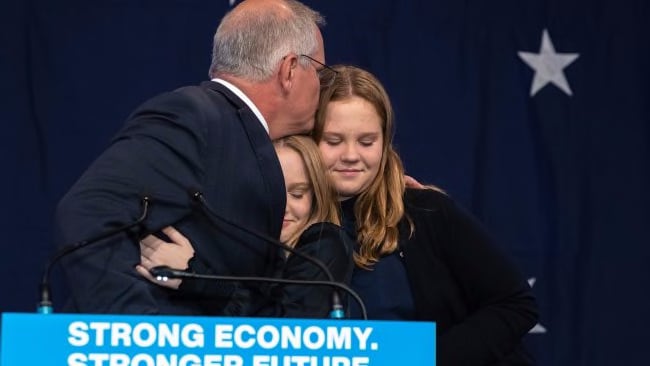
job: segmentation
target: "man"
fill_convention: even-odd
[[[214,36],[213,58],[210,73],[212,81],[160,95],[146,102],[132,114],[109,148],[97,159],[63,198],[57,209],[57,221],[62,243],[74,243],[134,221],[142,214],[141,198],[146,195],[151,201],[141,230],[125,232],[73,253],[63,263],[72,295],[68,310],[83,312],[253,315],[260,303],[255,287],[234,289],[225,285],[219,297],[193,298],[148,283],[133,269],[140,259],[138,239],[169,225],[175,226],[192,241],[197,255],[204,259],[212,273],[228,275],[269,276],[277,269],[278,249],[244,231],[216,221],[206,212],[212,209],[218,215],[247,228],[274,238],[279,238],[285,204],[285,195],[282,173],[271,139],[311,131],[319,94],[318,63],[324,61],[323,40],[318,27],[324,24],[323,17],[295,0],[247,0],[236,7],[224,17]],[[202,193],[205,204],[193,199],[192,194]]]

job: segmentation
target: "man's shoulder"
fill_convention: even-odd
[[[206,103],[226,103],[227,99],[229,99],[228,90],[217,83],[209,81],[207,81],[197,85],[183,86],[170,92],[159,95],[159,97],[164,96],[168,98],[174,98],[189,101],[187,102]]]
[[[236,108],[225,93],[219,88],[210,84],[217,84],[212,82],[206,82],[199,85],[184,86],[173,90],[161,93],[147,100],[136,109],[133,115],[138,115],[142,113],[158,113],[178,116],[183,115],[195,115],[195,118],[208,114],[215,113],[222,113],[227,110],[231,109],[235,112]]]

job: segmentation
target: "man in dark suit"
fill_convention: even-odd
[[[202,204],[192,198],[192,193],[201,192],[207,203],[217,214],[244,227],[274,238],[279,237],[285,206],[285,194],[282,172],[271,141],[287,135],[310,132],[312,126],[319,93],[318,71],[324,61],[323,41],[319,28],[324,22],[318,13],[293,0],[247,0],[236,7],[224,17],[214,37],[213,58],[210,70],[211,81],[166,93],[147,101],[134,112],[108,148],[88,169],[59,203],[56,216],[61,243],[74,243],[136,220],[142,213],[141,198],[146,195],[151,198],[146,219],[138,229],[119,234],[75,252],[64,260],[64,268],[71,292],[68,311],[100,313],[139,313],[252,315],[257,311],[262,299],[255,287],[225,285],[219,292],[208,297],[192,297],[151,284],[136,273],[134,267],[140,260],[138,239],[172,224],[192,241],[197,255],[204,259],[212,274],[270,276],[277,268],[281,251],[262,240],[226,225],[214,225]]]

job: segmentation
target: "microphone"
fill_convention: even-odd
[[[149,197],[145,196],[142,199],[142,213],[140,217],[134,221],[90,238],[85,239],[72,244],[68,244],[56,252],[47,262],[44,269],[40,286],[40,300],[37,305],[37,313],[46,314],[53,313],[53,306],[51,298],[50,281],[49,281],[53,265],[57,263],[60,259],[78,250],[89,246],[102,240],[130,229],[142,223],[146,218],[148,214]]]
[[[309,286],[314,285],[332,287],[340,289],[351,295],[359,305],[364,321],[367,317],[365,306],[359,295],[353,290],[344,284],[335,281],[303,280],[247,276],[208,275],[193,273],[182,270],[176,269],[166,266],[157,266],[150,269],[149,271],[153,277],[160,281],[167,281],[170,279],[195,279],[221,281],[259,282],[275,284],[285,284]],[[334,305],[332,312],[336,311],[340,312],[341,316],[336,318],[343,318],[343,309],[342,305],[337,309]],[[338,292],[334,291],[332,297],[337,297],[339,305],[341,302]]]
[[[364,319],[367,319],[365,306],[356,292],[347,286],[337,282],[334,278],[331,272],[323,262],[316,258],[305,254],[275,239],[240,225],[216,213],[205,199],[202,192],[195,191],[190,194],[201,206],[209,219],[214,222],[214,217],[222,222],[256,237],[266,242],[285,250],[310,262],[317,266],[327,277],[329,281],[307,281],[305,280],[303,284],[311,283],[316,284],[319,282],[323,285],[327,282],[329,286],[339,287],[349,294],[358,302]],[[332,310],[329,317],[339,319],[344,317],[343,305],[339,295],[335,289],[332,294]],[[283,283],[278,278],[273,281],[258,281],[261,282],[270,282]],[[334,282],[339,285],[334,286]],[[302,281],[300,280],[290,280],[293,281]]]

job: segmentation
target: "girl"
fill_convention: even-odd
[[[491,243],[483,228],[448,196],[436,189],[405,189],[403,166],[392,145],[393,133],[393,112],[389,98],[380,82],[370,73],[355,67],[339,66],[321,71],[321,93],[313,136],[318,144],[328,173],[341,201],[343,227],[357,243],[354,258],[356,265],[351,284],[367,305],[369,319],[427,320],[436,322],[438,335],[437,354],[438,365],[491,365],[530,364],[520,346],[521,339],[537,322],[537,308],[528,284],[515,268]]]

